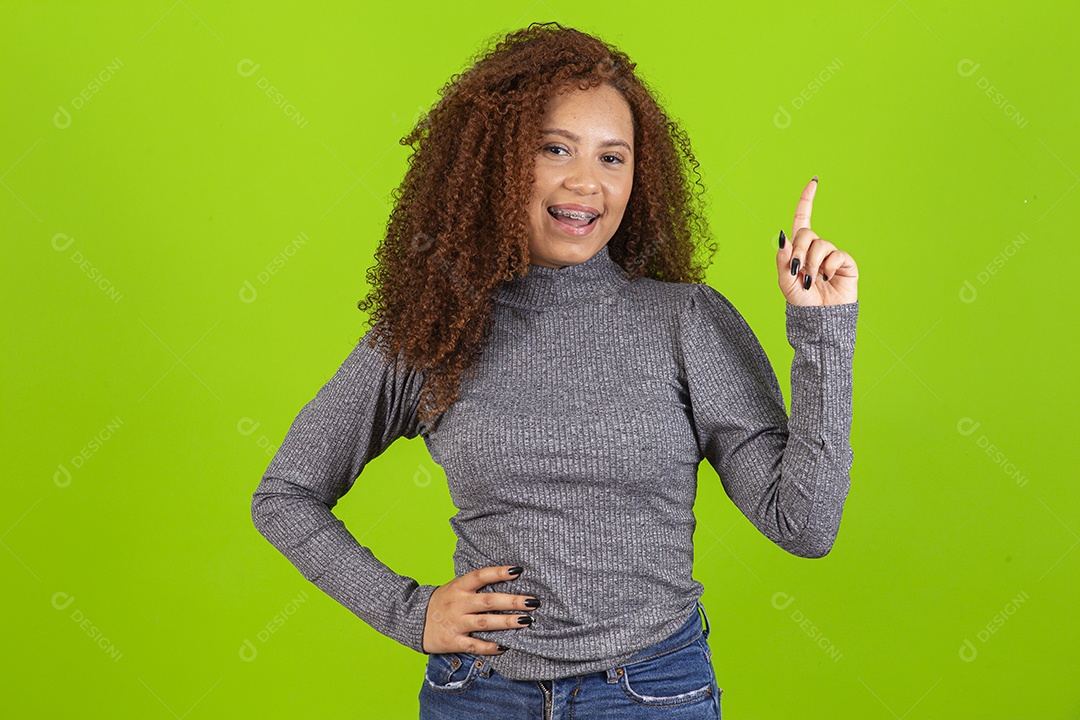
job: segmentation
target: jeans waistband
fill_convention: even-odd
[[[693,611],[681,628],[667,638],[638,652],[621,665],[625,665],[669,652],[684,646],[696,640],[703,634],[706,639],[709,635],[710,629],[708,617],[703,604],[697,600]]]

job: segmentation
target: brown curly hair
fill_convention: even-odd
[[[373,346],[380,345],[386,356],[419,372],[423,380],[418,420],[429,427],[458,396],[461,377],[472,369],[488,337],[494,316],[493,298],[499,286],[528,272],[530,255],[527,207],[534,179],[533,171],[546,104],[555,93],[576,85],[584,90],[605,83],[623,94],[633,115],[635,160],[632,190],[620,225],[607,245],[610,257],[632,278],[645,277],[668,282],[704,282],[705,269],[716,251],[702,206],[705,189],[687,135],[663,110],[627,55],[592,35],[555,23],[532,23],[480,52],[464,73],[454,75],[439,92],[441,97],[400,143],[412,147],[406,175],[392,195],[396,200],[376,255],[377,264],[366,271],[371,293],[356,306],[369,314]]]

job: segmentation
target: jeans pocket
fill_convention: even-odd
[[[705,644],[699,639],[669,652],[625,665],[621,669],[621,686],[625,694],[637,704],[660,707],[682,705],[698,702],[710,702],[718,692],[712,667]]]
[[[443,654],[430,654],[425,672],[425,681],[428,688],[434,692],[451,694],[464,692],[472,685],[479,673],[480,669],[477,664],[477,656],[467,653],[447,653]]]

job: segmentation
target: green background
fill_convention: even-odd
[[[1070,449],[1078,446],[1072,239],[1080,184],[1077,12],[1056,4],[890,2],[736,4],[509,2],[387,5],[166,2],[153,3],[4,3],[0,11],[2,282],[3,487],[0,502],[0,574],[4,588],[2,714],[11,717],[415,717],[425,657],[378,634],[311,584],[256,532],[248,515],[251,495],[292,419],[345,358],[365,324],[356,306],[408,154],[397,142],[486,39],[536,21],[556,20],[596,34],[626,50],[691,137],[708,186],[709,215],[721,247],[708,277],[744,314],[773,362],[788,399],[790,356],[774,263],[777,233],[790,225],[799,192],[813,173],[821,176],[812,228],[857,259],[861,314],[855,362],[852,487],[836,547],[822,561],[792,557],[761,536],[728,500],[707,461],[701,468],[695,576],[704,583],[725,718],[1080,718],[1080,493]],[[452,578],[451,506],[443,476],[419,438],[399,441],[373,462],[336,511],[356,536],[396,571],[436,585]]]

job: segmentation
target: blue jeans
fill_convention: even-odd
[[[663,718],[667,720],[721,720],[720,696],[707,639],[710,629],[704,606],[699,600],[692,614],[678,631],[664,640],[637,653],[624,663],[604,671],[550,680],[510,680],[491,669],[484,655],[465,653],[430,654],[428,658],[424,682],[420,692],[420,720],[464,720],[490,718],[553,720],[634,720],[640,718]]]

